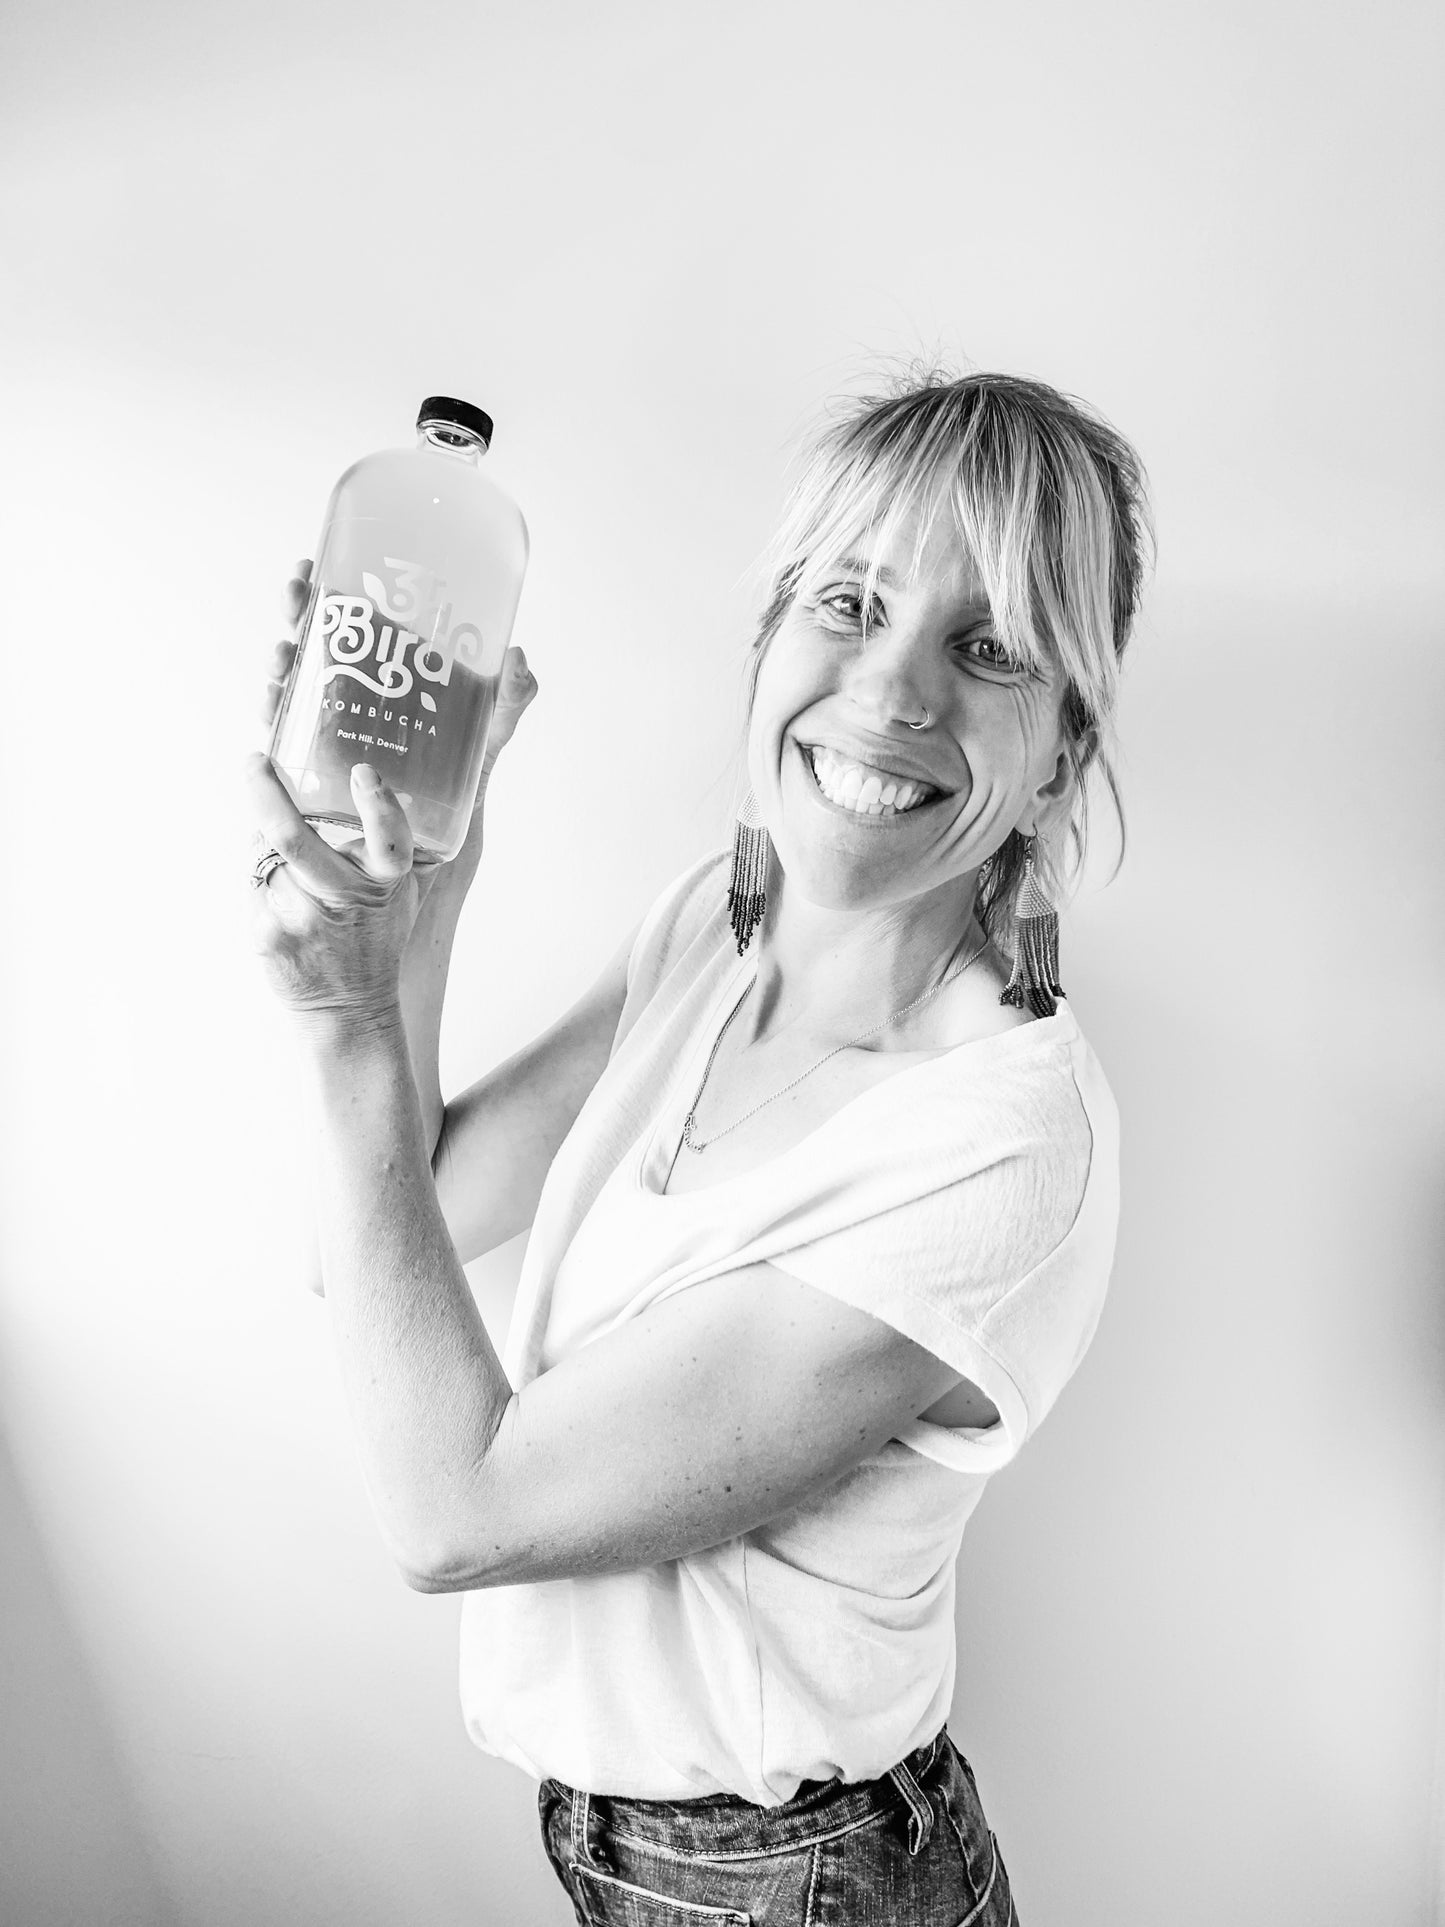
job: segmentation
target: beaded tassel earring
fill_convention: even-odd
[[[739,956],[744,954],[757,924],[762,919],[766,905],[765,891],[770,847],[767,831],[762,824],[755,797],[749,789],[735,824],[731,872],[727,896],[730,920],[737,942]]]
[[[1065,994],[1059,982],[1058,916],[1055,909],[1040,887],[1035,874],[1036,835],[1025,836],[1025,873],[1016,902],[1013,927],[1014,966],[1009,982],[999,1001],[1017,1008],[1027,1007],[1035,1017],[1048,1017],[1055,1013],[1056,1000]]]

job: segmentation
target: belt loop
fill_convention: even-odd
[[[596,1865],[590,1842],[590,1797],[589,1792],[571,1789],[571,1847],[573,1860],[589,1867]]]
[[[585,1791],[569,1788],[571,1803],[570,1826],[570,1842],[573,1861],[600,1872],[611,1873],[615,1871],[605,1842],[596,1837],[605,1823],[606,1803],[600,1814],[592,1795]]]
[[[916,1856],[926,1846],[931,1835],[934,1818],[933,1809],[906,1762],[901,1762],[889,1771],[888,1776],[902,1795],[909,1809],[908,1849],[910,1856]]]

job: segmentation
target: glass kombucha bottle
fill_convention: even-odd
[[[470,822],[503,663],[529,554],[526,524],[514,501],[481,470],[494,425],[483,411],[455,398],[430,397],[418,412],[416,446],[367,455],[342,474],[331,497],[313,567],[310,596],[297,631],[297,654],[276,715],[269,752],[275,770],[303,815],[334,845],[362,834],[350,791],[350,769],[362,761],[376,768],[406,810],[417,852],[448,860],[461,848]]]

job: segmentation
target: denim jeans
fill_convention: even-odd
[[[553,1780],[544,1780],[538,1793],[543,1839],[550,1861],[585,1927],[1018,1927],[1004,1865],[982,1811],[972,1770],[945,1730],[875,1782],[806,1782],[781,1806],[761,1807],[727,1794],[683,1802],[641,1801],[584,1794]]]

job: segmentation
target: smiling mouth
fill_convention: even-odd
[[[917,813],[943,798],[946,793],[938,787],[843,757],[823,746],[798,744],[816,789],[831,806],[858,817],[883,818]]]

